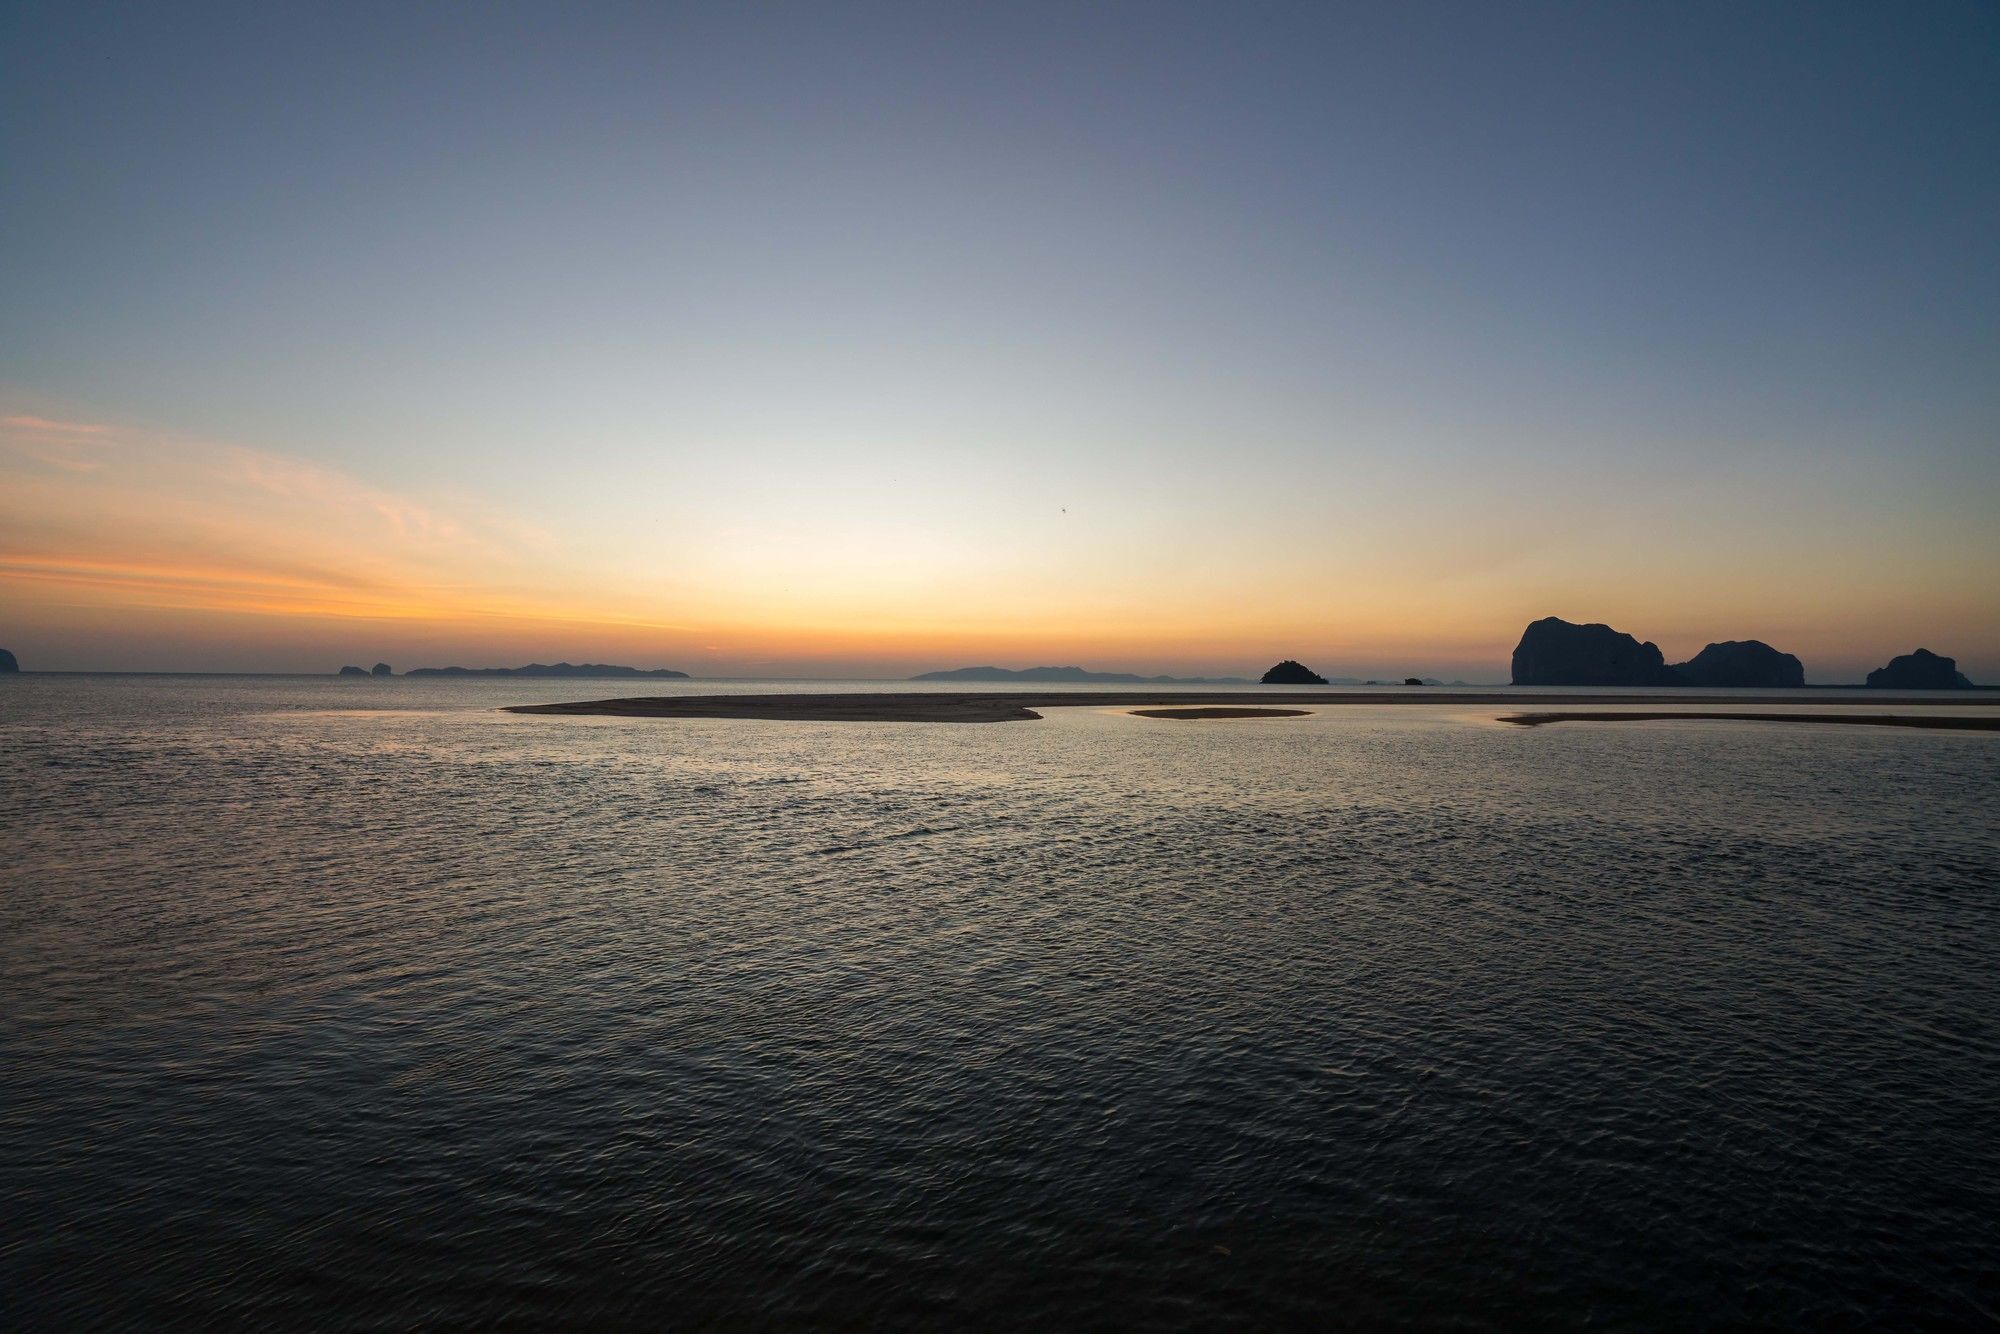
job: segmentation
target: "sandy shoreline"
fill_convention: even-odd
[[[1659,693],[1610,698],[1597,694],[1534,694],[1443,690],[1332,694],[1320,690],[1281,689],[1214,691],[1131,690],[1127,691],[892,692],[634,697],[507,707],[513,713],[659,718],[725,718],[806,721],[935,722],[975,723],[1038,720],[1038,709],[1073,707],[1117,708],[1191,706],[1200,708],[1306,705],[1323,708],[1362,705],[1430,705],[1524,707],[1548,705],[1657,706],[1772,705],[1769,693],[1718,692],[1698,698]],[[1881,691],[1833,693],[1810,701],[1811,705],[1943,706],[2000,704],[1995,698],[1883,698]]]
[[[1530,727],[1567,722],[1613,722],[1705,720],[1835,724],[1982,731],[2000,731],[2000,716],[1973,716],[1854,714],[1809,714],[1730,712],[1566,712],[1528,713],[1504,716],[1499,721]]]
[[[1237,706],[1151,709],[1146,708],[1130,710],[1134,716],[1159,719],[1192,721],[1267,718],[1309,717],[1310,711],[1299,709]]]

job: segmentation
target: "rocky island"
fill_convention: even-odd
[[[1530,623],[1512,655],[1512,683],[1516,685],[1553,686],[1667,686],[1679,683],[1657,646],[1598,623],[1574,624],[1553,616]]]
[[[1267,670],[1260,679],[1260,683],[1266,685],[1328,685],[1328,680],[1295,660],[1284,660]]]
[[[1805,684],[1802,664],[1796,656],[1781,652],[1758,640],[1710,643],[1694,658],[1671,669],[1685,685],[1705,687],[1739,687],[1802,688]]]
[[[1755,688],[1799,688],[1805,685],[1801,660],[1758,640],[1712,642],[1688,662],[1668,666],[1658,646],[1600,623],[1578,624],[1550,616],[1529,624],[1513,654],[1512,684],[1539,686]]]
[[[20,671],[19,665],[15,656],[11,651],[0,649],[0,674],[14,674]]]
[[[1868,673],[1865,686],[1878,689],[1933,690],[1972,689],[1978,688],[1962,673],[1957,671],[1955,659],[1918,648],[1912,653],[1896,657],[1884,667]]]

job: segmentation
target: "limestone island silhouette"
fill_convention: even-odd
[[[1737,687],[1802,688],[1805,683],[1802,663],[1795,655],[1781,652],[1758,640],[1711,642],[1694,658],[1671,669],[1685,685],[1705,687]]]
[[[1896,657],[1884,667],[1871,672],[1866,677],[1866,687],[1882,689],[1924,690],[1947,689],[1978,689],[1963,673],[1956,670],[1956,660],[1919,647],[1913,653]]]
[[[1799,659],[1758,640],[1712,642],[1688,662],[1668,666],[1657,646],[1600,623],[1575,624],[1553,616],[1532,622],[1525,630],[1512,658],[1512,684],[1534,686],[1804,688],[1804,671]],[[1955,660],[1920,648],[1867,675],[1868,688],[1906,690],[1952,690],[1981,689],[1956,669]]]
[[[1284,660],[1267,670],[1259,680],[1262,685],[1329,685],[1328,680],[1295,660]]]

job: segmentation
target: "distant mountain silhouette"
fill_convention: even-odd
[[[516,668],[489,668],[477,669],[454,666],[450,667],[410,669],[405,676],[479,676],[589,678],[627,678],[631,677],[689,679],[686,673],[668,669],[643,670],[628,666],[600,664],[571,664],[564,662],[555,664],[531,664]]]
[[[1294,660],[1284,660],[1267,670],[1260,679],[1260,684],[1329,685],[1327,679]]]
[[[18,673],[20,670],[18,662],[15,656],[11,651],[0,649],[0,674]]]
[[[365,669],[354,665],[343,665],[336,674],[343,677],[366,677],[371,674]]]
[[[1797,656],[1783,653],[1759,640],[1711,642],[1694,659],[1670,668],[1686,685],[1706,687],[1765,687],[1798,688],[1804,685],[1803,667]]]
[[[1035,682],[1087,682],[1141,684],[1248,684],[1244,678],[1185,678],[1162,675],[1148,676],[1126,673],[1091,671],[1073,666],[1047,666],[1024,669],[1006,669],[990,665],[928,672],[909,678],[914,681]]]
[[[377,677],[385,677],[393,675],[390,665],[379,661],[371,670],[371,675]]]
[[[1518,685],[1557,686],[1653,686],[1677,684],[1679,680],[1654,643],[1641,641],[1601,623],[1575,624],[1549,616],[1528,625],[1512,657],[1512,683]]]
[[[1913,653],[1896,657],[1883,668],[1870,672],[1866,678],[1866,686],[1873,688],[1906,689],[1972,689],[1976,687],[1965,675],[1957,671],[1954,658],[1938,655],[1919,647]]]

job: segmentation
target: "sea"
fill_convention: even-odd
[[[0,681],[0,1324],[10,1328],[1356,1328],[1977,1327],[2000,1321],[2000,735],[1704,721],[1510,727],[1493,707],[1345,705],[1300,718],[1184,723],[1083,706],[992,726],[509,715],[500,706],[621,694],[867,688],[853,684],[25,675]]]

